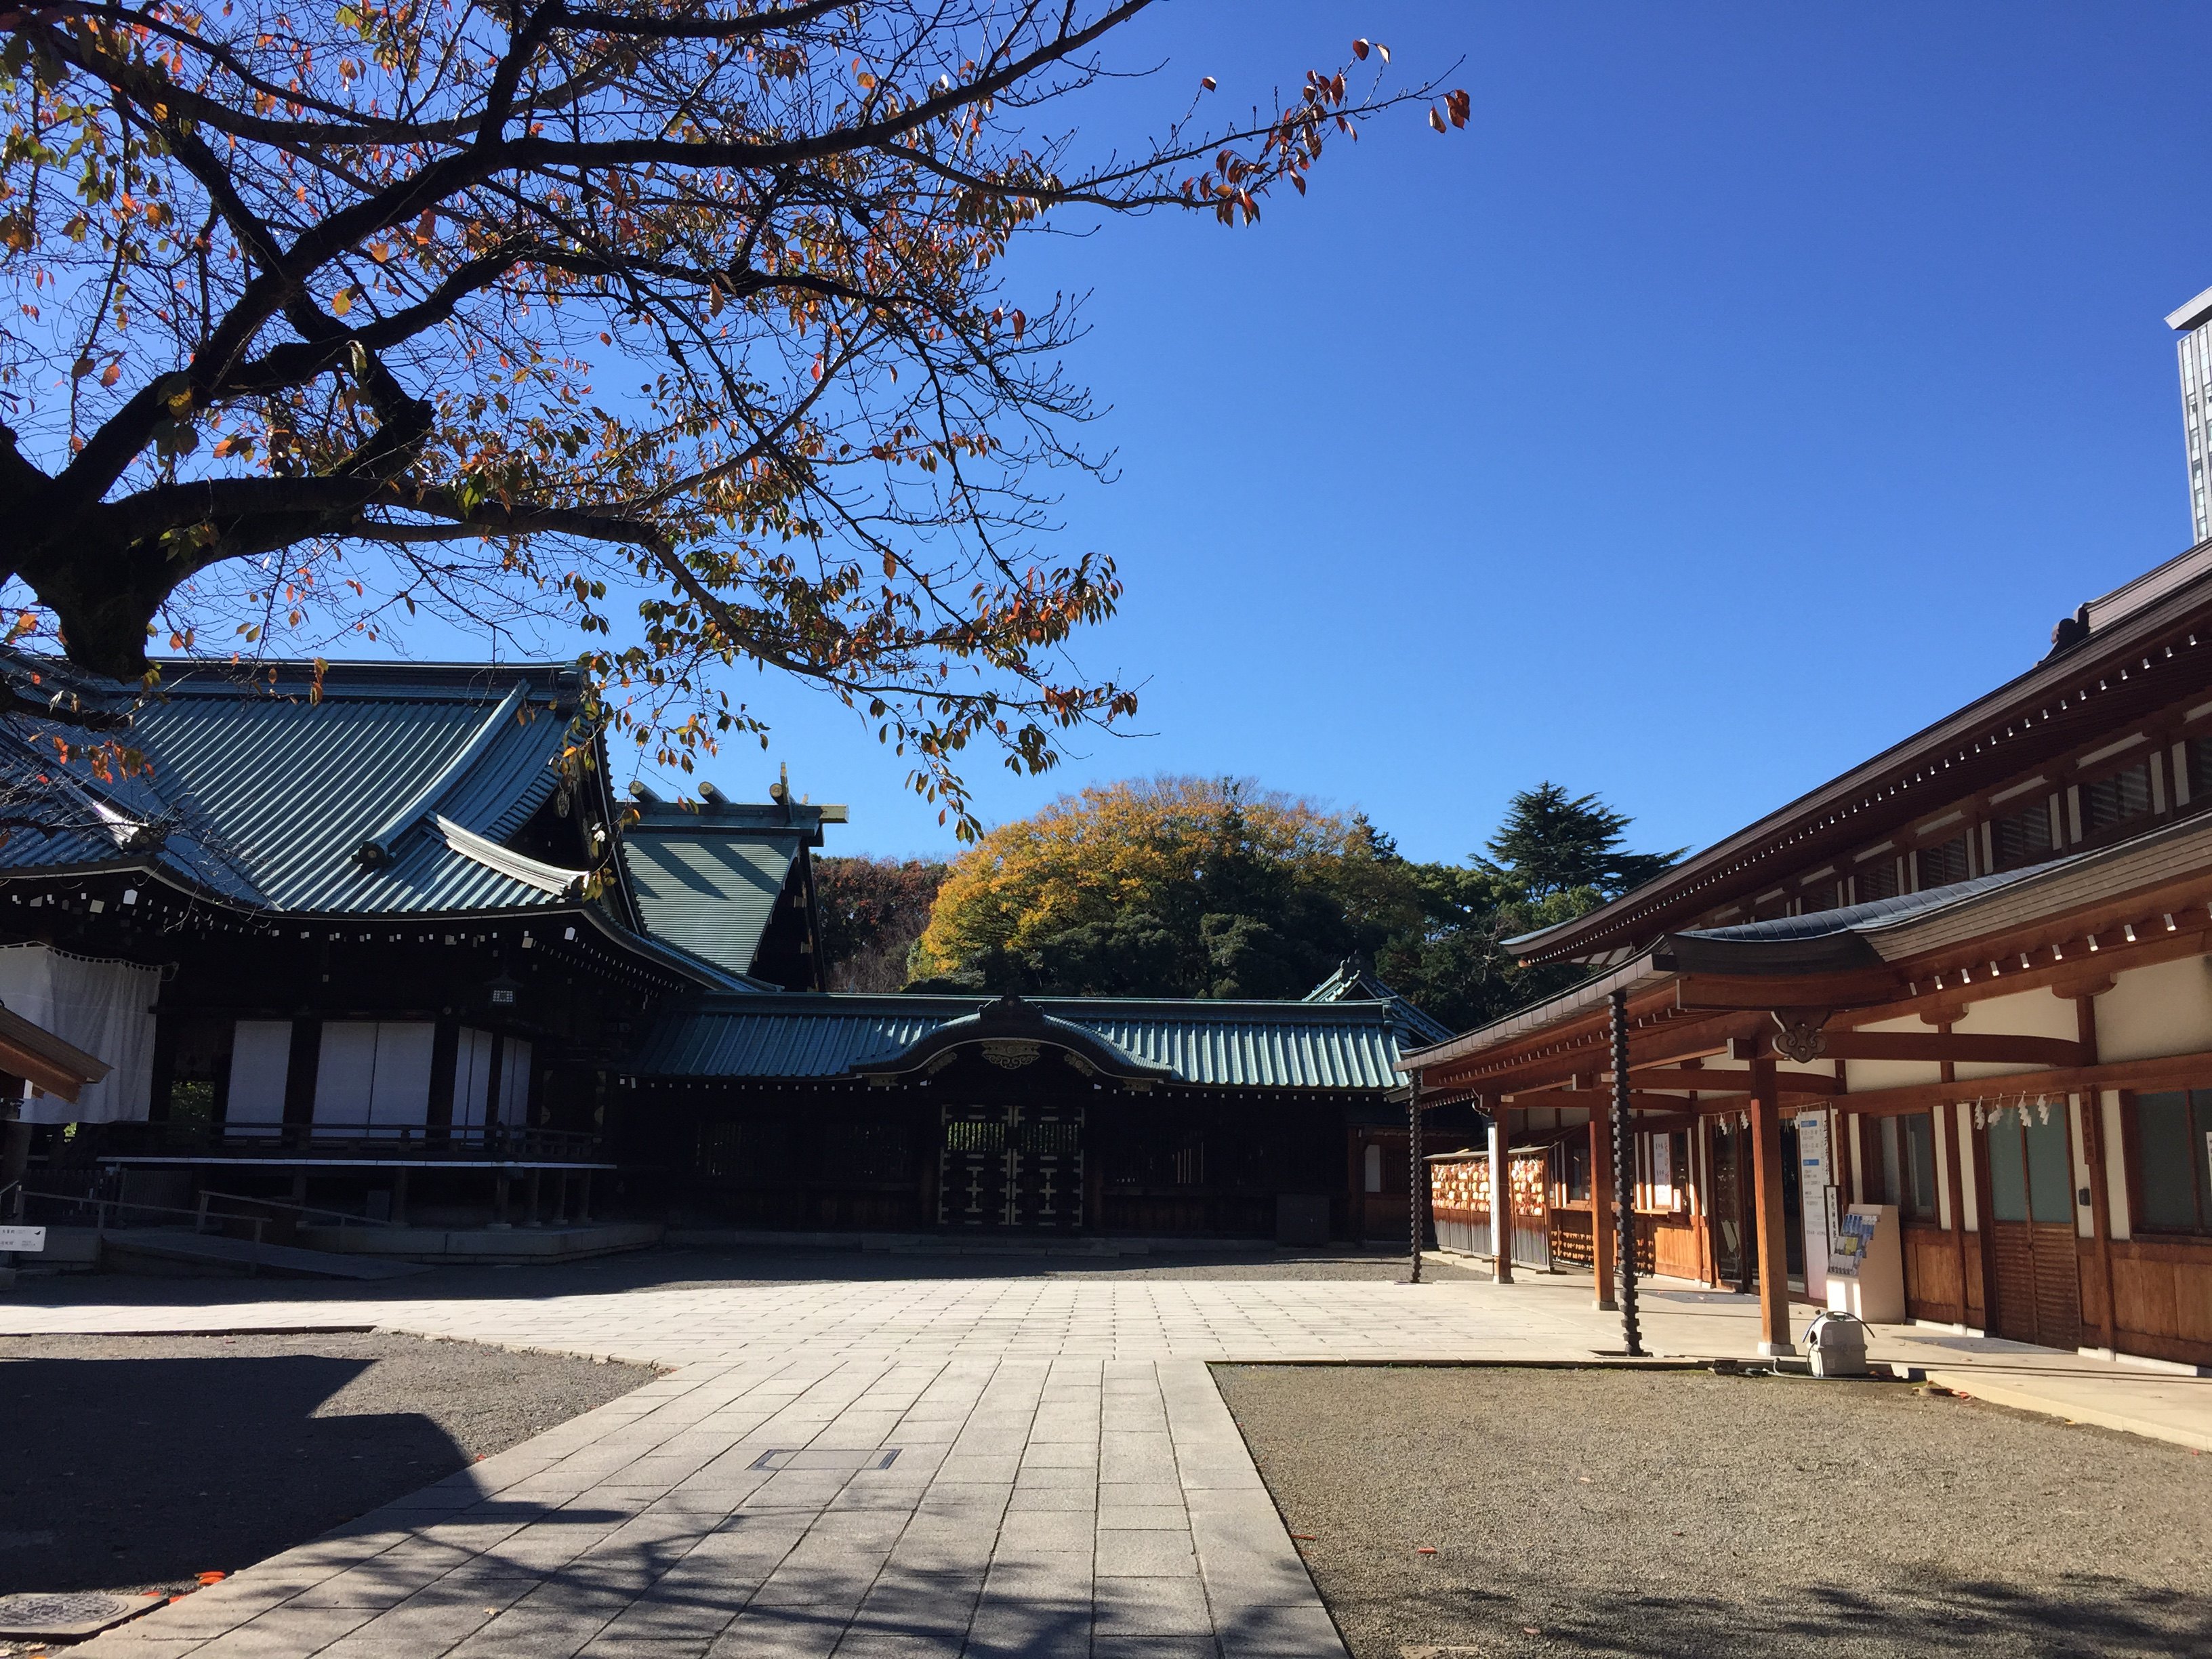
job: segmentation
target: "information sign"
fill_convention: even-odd
[[[1879,1214],[1860,1207],[1846,1211],[1838,1217],[1831,1232],[1828,1272],[1832,1276],[1857,1279],[1875,1233]]]

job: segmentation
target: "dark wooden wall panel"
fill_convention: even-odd
[[[1929,1224],[1909,1224],[1901,1228],[1908,1316],[1952,1324],[1962,1322],[1959,1252],[1955,1236],[1948,1230]]]
[[[2198,1364],[2212,1364],[2212,1241],[2140,1239],[2111,1243],[2116,1346],[2123,1352]],[[2084,1242],[2081,1274],[2085,1292],[2098,1282],[2090,1247]]]

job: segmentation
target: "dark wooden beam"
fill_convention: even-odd
[[[2090,1056],[2082,1043],[2075,1040],[1996,1034],[1844,1031],[1823,1032],[1823,1057],[1848,1060],[1935,1061],[1958,1064],[2018,1064],[2049,1067],[2074,1066],[2089,1063]]]
[[[1613,1097],[1610,1088],[1579,1090],[1547,1090],[1517,1092],[1510,1102],[1516,1110],[1536,1108],[1587,1109],[1601,1119],[1609,1110]],[[1691,1103],[1674,1096],[1636,1090],[1630,1097],[1631,1106],[1638,1110],[1683,1111]]]
[[[1895,1000],[1907,988],[1901,976],[1887,969],[1848,973],[1782,975],[1731,975],[1685,973],[1675,981],[1676,1006],[1686,1011],[1771,1010],[1778,1007],[1835,1009],[1881,1005]]]
[[[1632,1070],[1632,1083],[1646,1089],[1685,1089],[1722,1095],[1743,1095],[1749,1090],[1747,1072],[1655,1066]],[[1784,1096],[1823,1097],[1844,1093],[1844,1081],[1825,1074],[1778,1072],[1778,1085]]]
[[[2188,1054],[1862,1091],[1835,1098],[1833,1104],[1838,1109],[1876,1116],[1928,1111],[1948,1103],[1978,1099],[2009,1101],[2021,1097],[2050,1096],[2105,1090],[2151,1091],[2203,1087],[2212,1076],[2212,1051]]]

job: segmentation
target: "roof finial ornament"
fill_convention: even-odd
[[[2074,648],[2086,641],[2091,634],[2087,605],[2085,601],[2070,617],[2062,617],[2051,630],[2051,646],[2044,660],[2047,661]]]

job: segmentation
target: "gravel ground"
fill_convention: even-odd
[[[1218,1366],[1214,1372],[1262,1472],[1356,1659],[1584,1655],[1771,1659],[1771,1655],[2148,1656],[2212,1652],[2212,1460],[2179,1447],[1890,1384],[1617,1370]]]
[[[362,1334],[295,1336],[0,1338],[0,1592],[94,1589],[178,1590],[193,1583],[199,1571],[240,1569],[628,1392],[655,1374],[642,1368],[395,1335]]]

